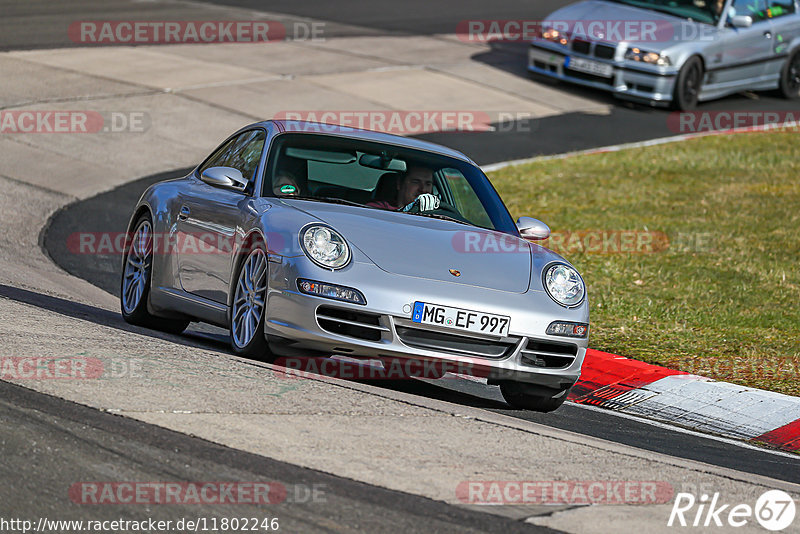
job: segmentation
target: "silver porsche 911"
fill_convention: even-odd
[[[562,257],[530,241],[548,238],[550,229],[536,219],[520,218],[516,224],[482,170],[463,154],[431,143],[362,130],[304,122],[268,121],[244,127],[225,141],[187,177],[151,185],[136,206],[129,226],[121,285],[121,311],[127,322],[173,332],[182,332],[190,321],[202,321],[230,329],[234,353],[268,360],[278,355],[345,355],[350,358],[446,363],[479,375],[500,386],[505,399],[514,406],[541,411],[556,410],[579,377],[587,346],[589,313],[585,285],[579,273]]]
[[[532,41],[528,58],[528,70],[534,74],[609,91],[621,98],[657,105],[669,105],[682,110],[692,109],[700,102],[747,90],[764,90],[779,89],[786,98],[800,98],[800,5],[797,0],[588,0],[565,7],[549,15],[542,23],[542,32]]]

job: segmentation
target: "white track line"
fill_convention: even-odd
[[[709,439],[744,448],[796,460],[800,459],[800,455],[792,453],[757,446],[742,440],[738,440],[700,432],[675,425],[661,422],[650,419],[593,406],[569,402],[570,405],[576,407],[607,414],[612,414],[627,419],[636,421],[660,428],[690,435],[702,438]]]
[[[577,156],[610,152],[615,152],[630,149],[654,146],[684,141],[691,139],[713,136],[765,131],[787,127],[797,127],[793,124],[770,124],[726,130],[716,130],[708,132],[694,133],[654,139],[645,141],[628,143],[551,155],[545,155],[494,163],[480,167],[486,173],[493,172],[511,166],[551,160],[564,159]]]

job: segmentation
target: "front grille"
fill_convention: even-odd
[[[607,78],[591,74],[581,72],[568,68],[564,68],[564,73],[567,75],[578,79],[600,83],[611,86],[614,82],[613,78]]]
[[[389,328],[381,324],[381,315],[326,306],[320,306],[317,310],[316,315],[319,326],[324,330],[336,334],[368,341],[380,341],[384,332],[389,332]]]
[[[521,353],[521,359],[523,364],[529,365],[542,368],[549,368],[556,369],[568,367],[574,361],[578,351],[577,345],[569,343],[559,343],[530,339]]]
[[[512,354],[520,338],[511,338],[507,341],[501,341],[489,340],[459,335],[447,334],[436,331],[397,326],[396,330],[398,336],[403,343],[412,347],[436,351],[461,354],[486,358],[501,358]]]
[[[616,48],[611,46],[598,44],[595,47],[595,57],[602,59],[614,59],[616,52]]]
[[[577,39],[572,42],[571,48],[574,51],[582,54],[589,55],[590,51],[591,43],[587,41]]]

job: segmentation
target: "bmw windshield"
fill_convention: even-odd
[[[639,8],[651,10],[702,23],[715,24],[719,21],[720,15],[724,6],[724,0],[608,0],[616,3],[628,5]]]

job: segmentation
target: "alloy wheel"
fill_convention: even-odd
[[[262,249],[256,248],[249,255],[239,273],[233,305],[231,327],[232,339],[237,347],[244,348],[250,344],[257,331],[264,312],[267,283],[267,257]]]
[[[122,303],[124,311],[129,314],[133,313],[139,305],[144,294],[149,275],[150,268],[152,263],[153,245],[152,227],[148,220],[143,220],[137,228],[129,247],[124,269],[124,274],[122,288]]]

